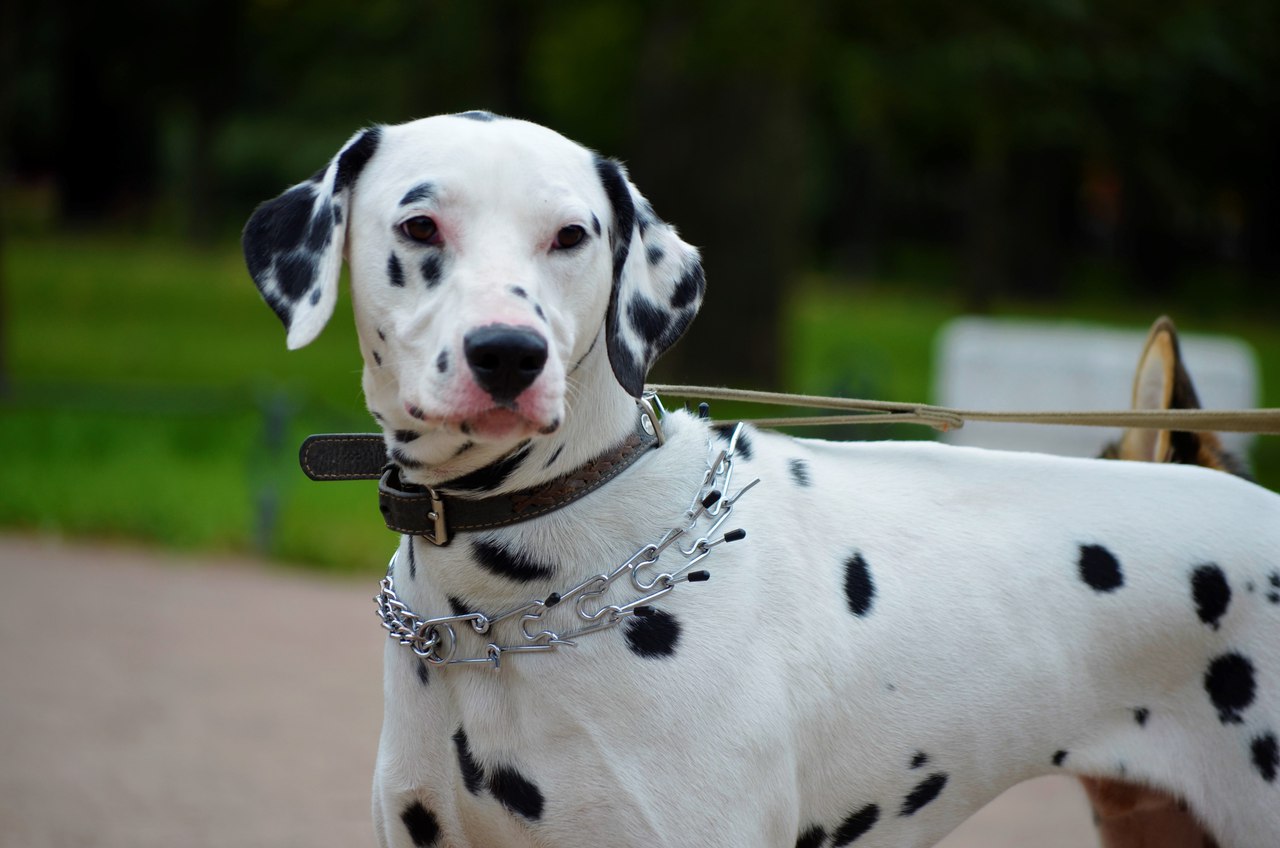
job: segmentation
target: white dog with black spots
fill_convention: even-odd
[[[1103,462],[908,443],[841,443],[796,439],[746,428],[735,445],[735,481],[761,481],[732,506],[746,541],[713,548],[704,561],[710,582],[683,585],[609,628],[548,652],[506,656],[500,665],[440,665],[391,640],[385,651],[385,716],[374,781],[374,823],[383,846],[929,846],[1010,785],[1047,772],[1126,778],[1182,797],[1225,848],[1280,845],[1280,497],[1243,480],[1197,467]],[[263,296],[284,322],[290,349],[310,343],[333,313],[343,255],[349,263],[366,398],[402,480],[465,499],[521,491],[579,469],[632,434],[647,369],[690,323],[705,290],[698,253],[653,213],[620,166],[536,124],[472,112],[362,130],[318,174],[258,208],[244,232],[246,262]],[[459,533],[444,547],[405,534],[391,573],[400,601],[421,617],[499,613],[566,590],[614,567],[680,524],[729,434],[680,409],[662,419],[666,440],[597,491],[546,515],[491,531]],[[537,629],[571,631],[576,611],[571,604],[545,608]],[[482,655],[496,636],[457,628],[457,655]],[[618,587],[600,600],[620,604],[634,600]],[[523,622],[507,621],[505,640],[519,640]]]

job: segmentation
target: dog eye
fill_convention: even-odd
[[[581,226],[577,225],[570,225],[560,229],[557,234],[556,239],[553,245],[553,249],[566,249],[573,248],[579,245],[585,237],[586,233],[585,229]]]
[[[438,242],[438,229],[434,220],[426,216],[416,216],[407,220],[400,225],[400,229],[405,236],[414,241],[425,244],[433,244]]]

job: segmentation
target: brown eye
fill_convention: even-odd
[[[585,237],[586,233],[584,228],[578,225],[569,225],[559,230],[557,234],[553,249],[566,249],[573,248],[579,245]]]
[[[425,244],[434,244],[438,242],[438,229],[434,220],[426,216],[416,216],[407,220],[400,225],[400,229],[405,236],[414,241]]]

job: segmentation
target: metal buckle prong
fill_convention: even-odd
[[[438,493],[432,487],[425,487],[431,502],[431,508],[426,517],[434,522],[433,533],[423,534],[426,539],[437,546],[444,546],[448,544],[450,536],[447,529],[444,504]]]

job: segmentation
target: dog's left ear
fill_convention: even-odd
[[[598,157],[595,165],[613,210],[613,219],[609,234],[613,250],[613,282],[606,322],[608,355],[615,376],[624,389],[634,397],[642,395],[646,375],[658,357],[681,337],[699,308],[705,289],[705,278],[697,249],[680,239],[674,227],[660,220],[628,179],[624,167],[615,161]]]
[[[342,264],[351,189],[359,175],[376,150],[382,133],[379,127],[368,128],[354,135],[322,171],[258,207],[248,221],[241,240],[247,267],[264,300],[276,312],[287,329],[287,348],[296,349],[314,340],[331,316],[337,299],[338,281]]]

